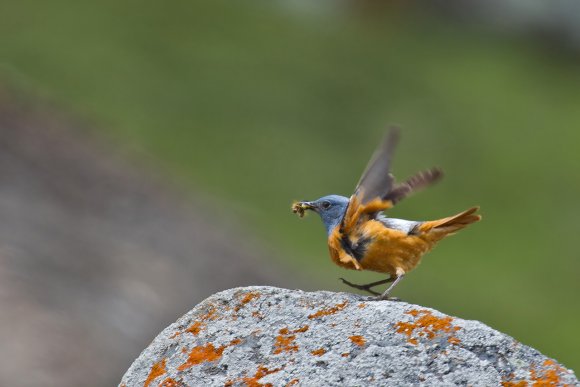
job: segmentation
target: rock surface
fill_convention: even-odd
[[[535,350],[477,321],[469,321],[445,315],[432,309],[397,301],[376,301],[352,294],[325,292],[306,292],[268,287],[247,287],[224,291],[208,298],[163,331],[140,355],[123,377],[120,386],[201,386],[205,385],[254,386],[405,385],[480,385],[484,386],[579,385],[574,373]]]

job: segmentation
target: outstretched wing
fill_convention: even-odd
[[[391,162],[394,151],[399,139],[400,131],[400,127],[392,126],[389,130],[378,147],[362,175],[355,189],[354,196],[358,197],[359,202],[364,205],[378,198],[391,201],[392,205],[396,203],[417,190],[424,188],[438,181],[442,176],[442,171],[436,167],[416,174],[404,182],[399,184],[395,184],[395,178],[390,172]]]
[[[361,177],[355,189],[354,196],[357,196],[362,204],[366,204],[371,200],[376,198],[385,196],[392,188],[394,181],[394,177],[390,172],[391,159],[395,148],[398,142],[400,130],[398,127],[391,127],[378,148],[373,155]]]

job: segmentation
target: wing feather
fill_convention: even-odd
[[[391,159],[399,138],[400,128],[392,126],[369,162],[358,183],[355,189],[355,196],[359,196],[362,203],[366,203],[378,197],[382,197],[391,190],[394,181],[394,177],[390,172]]]
[[[424,188],[436,182],[442,178],[443,172],[438,168],[433,168],[428,170],[417,173],[404,182],[396,185],[384,196],[384,198],[390,200],[395,204],[404,198],[416,191]]]

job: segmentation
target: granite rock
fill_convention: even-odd
[[[432,309],[399,301],[377,301],[355,294],[324,292],[307,292],[269,287],[248,287],[227,290],[209,297],[159,334],[134,362],[123,377],[120,386],[295,386],[420,385],[524,386],[529,385],[579,385],[572,371],[530,347],[477,321],[470,321],[446,315]]]

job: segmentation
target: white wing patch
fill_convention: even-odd
[[[382,223],[388,228],[397,230],[408,234],[418,225],[423,222],[406,220],[403,219],[391,218],[386,217],[384,214],[378,214],[376,219]]]

